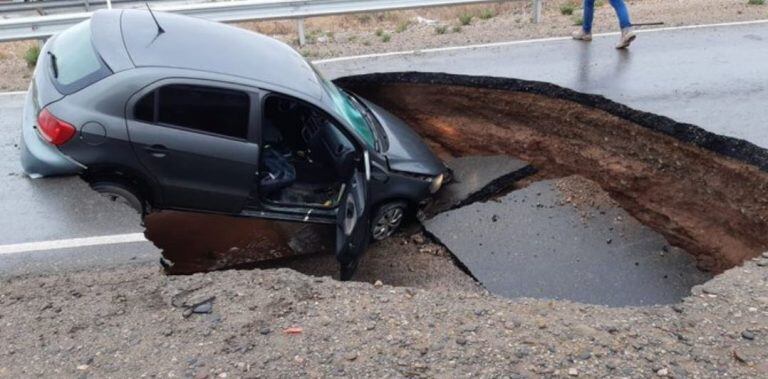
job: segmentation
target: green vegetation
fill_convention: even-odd
[[[447,27],[443,25],[441,25],[436,27],[435,26],[435,30],[436,34],[441,35],[446,33],[447,31]]]
[[[37,61],[40,53],[40,49],[39,45],[36,44],[28,48],[23,57],[26,62],[28,67],[31,68],[35,67]]]
[[[405,31],[411,26],[412,22],[411,20],[406,20],[402,21],[397,25],[396,30],[397,33],[401,33]]]
[[[575,16],[577,17],[573,17],[573,25],[576,26],[582,26],[583,24],[583,18],[580,16]]]
[[[457,26],[453,26],[452,31],[455,33],[460,33],[462,31],[462,27],[459,25],[455,25]]]
[[[391,35],[388,33],[383,33],[381,36],[381,38],[382,42],[386,43],[390,41],[391,39]]]
[[[380,28],[375,31],[375,35],[378,37],[381,37],[384,33],[383,29]]]
[[[603,0],[597,0],[595,3],[595,7],[603,7],[605,5],[605,1]]]
[[[480,13],[478,17],[481,19],[486,20],[495,17],[496,14],[494,10],[492,9],[483,9]]]
[[[573,15],[574,11],[576,10],[576,6],[572,3],[567,3],[560,6],[560,11],[562,15],[566,15],[568,16]]]
[[[763,5],[765,4],[765,0],[748,0],[748,4],[751,5]]]
[[[458,19],[459,19],[460,24],[465,26],[470,24],[473,17],[471,14],[461,14]]]
[[[353,42],[357,41],[358,37],[357,35],[353,35],[347,38],[348,42],[352,43]]]
[[[363,41],[363,45],[366,46],[370,46],[371,44],[372,43],[368,40],[364,40],[366,41]]]

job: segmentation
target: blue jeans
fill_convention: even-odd
[[[610,4],[615,10],[619,20],[620,26],[623,29],[631,26],[631,23],[628,10],[623,0],[610,0]],[[592,28],[594,13],[594,6],[595,0],[584,0],[583,29],[585,32],[590,33]]]

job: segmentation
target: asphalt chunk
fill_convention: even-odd
[[[431,216],[456,207],[482,200],[501,193],[511,188],[515,182],[535,172],[534,168],[527,162],[505,155],[491,155],[487,156],[466,156],[449,160],[446,164],[452,173],[452,181],[436,194],[434,200],[425,210],[425,214]]]
[[[424,222],[426,230],[446,246],[469,271],[491,292],[506,297],[527,297],[568,300],[613,306],[665,304],[676,303],[689,294],[690,288],[709,279],[710,275],[696,269],[694,258],[678,248],[670,248],[663,236],[638,222],[616,204],[594,183],[579,177],[538,182],[520,190],[514,191],[493,202],[476,203],[440,214]],[[589,195],[584,188],[591,186],[593,194]],[[577,191],[566,190],[575,186]]]

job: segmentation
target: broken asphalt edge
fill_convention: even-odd
[[[445,211],[449,211],[455,209],[480,201],[486,201],[494,197],[514,188],[514,186],[518,181],[534,174],[538,171],[538,170],[530,164],[518,170],[497,178],[479,190],[471,194],[465,199]]]
[[[678,122],[668,117],[634,109],[606,98],[600,95],[582,93],[550,83],[511,78],[463,75],[425,72],[393,72],[389,73],[377,73],[349,76],[339,78],[333,81],[342,88],[370,85],[407,84],[448,85],[529,93],[565,100],[601,110],[615,116],[632,122],[648,129],[668,135],[678,140],[757,167],[763,171],[768,172],[768,151],[750,142],[713,133],[691,124]]]

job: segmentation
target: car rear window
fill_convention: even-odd
[[[139,120],[164,125],[177,126],[197,131],[241,139],[247,139],[250,108],[250,98],[247,93],[235,90],[204,86],[177,84],[164,86],[146,95],[139,100],[134,107],[134,117]]]
[[[61,92],[66,94],[75,92],[111,74],[111,72],[98,55],[93,46],[91,39],[91,29],[90,19],[76,25],[62,32],[56,37],[50,50],[51,56],[45,58],[50,59],[51,72],[57,88]]]

